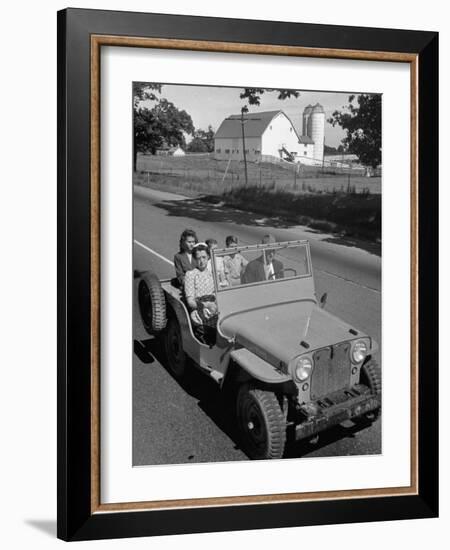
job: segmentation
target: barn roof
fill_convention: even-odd
[[[280,110],[276,111],[272,111],[249,113],[245,114],[244,116],[247,121],[244,128],[246,137],[260,137],[264,132],[272,120],[280,113],[290,120],[283,111]],[[217,138],[242,138],[241,114],[231,115],[223,120],[214,137]],[[299,136],[293,125],[300,144],[312,144],[315,142],[308,136]]]
[[[244,128],[246,137],[260,137],[274,117],[283,111],[277,110],[279,111],[271,111],[250,113],[246,113],[244,117],[247,121]],[[241,115],[237,114],[238,115],[232,115],[223,120],[216,133],[214,138],[236,138],[242,136]]]
[[[310,137],[306,135],[301,135],[303,136],[299,136],[299,143],[308,144],[314,144],[314,142]]]

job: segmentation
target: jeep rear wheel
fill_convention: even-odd
[[[186,373],[187,361],[187,356],[184,351],[180,327],[177,318],[173,317],[169,319],[166,331],[165,330],[164,344],[168,367],[171,373],[178,379],[182,379]]]
[[[142,274],[138,289],[138,299],[140,312],[143,325],[147,332],[151,335],[157,334],[165,328],[167,320],[166,315],[166,305],[164,292],[156,275],[147,271]]]
[[[240,387],[237,397],[237,419],[244,450],[251,459],[278,459],[283,457],[286,440],[286,413],[282,409],[275,393],[257,388],[247,384]]]

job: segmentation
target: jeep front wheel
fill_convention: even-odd
[[[237,419],[243,445],[243,449],[251,459],[278,459],[283,457],[286,440],[286,413],[282,409],[275,393],[260,389],[246,384],[240,387],[237,397]]]
[[[182,379],[186,373],[187,357],[186,353],[184,351],[180,327],[177,318],[173,317],[168,320],[167,328],[164,335],[164,344],[168,368],[173,375],[178,379]]]
[[[381,394],[382,387],[381,372],[379,365],[375,360],[371,359],[361,367],[360,382],[370,388],[372,394],[377,396]],[[381,411],[381,407],[378,408],[364,415],[359,421],[359,423],[365,423],[372,424],[380,415]]]
[[[378,364],[375,360],[371,359],[361,367],[360,382],[368,386],[373,394],[377,395],[381,394],[382,383],[381,378],[381,372],[380,368]]]

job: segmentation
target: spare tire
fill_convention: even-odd
[[[147,332],[151,335],[157,334],[165,328],[167,323],[166,306],[165,296],[160,281],[154,273],[147,271],[142,273],[138,288],[138,300],[142,322]]]

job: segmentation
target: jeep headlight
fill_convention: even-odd
[[[353,363],[360,363],[366,358],[368,350],[366,342],[362,340],[357,340],[353,346],[351,354],[351,358]]]
[[[298,381],[302,382],[308,379],[311,374],[313,366],[311,359],[304,357],[306,358],[301,358],[297,360],[295,365],[294,372],[294,376]]]

